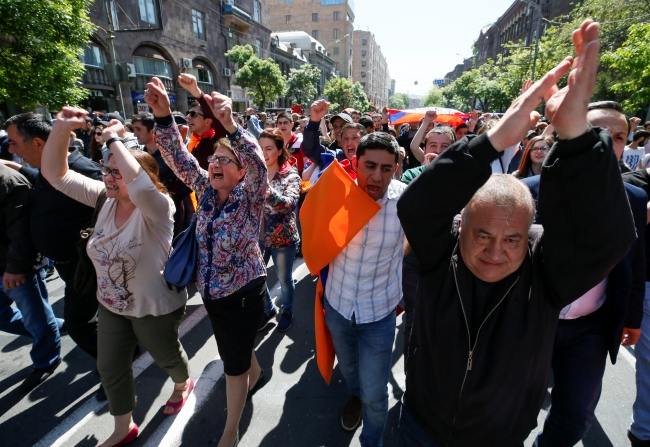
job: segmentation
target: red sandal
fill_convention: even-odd
[[[134,426],[122,440],[116,444],[113,445],[113,447],[119,447],[127,444],[135,440],[137,437],[139,433],[139,429],[137,425],[134,425]]]
[[[166,416],[170,416],[179,412],[183,407],[190,395],[195,385],[194,381],[190,377],[190,382],[188,388],[188,392],[185,398],[182,399],[182,400],[175,402],[166,401],[166,406],[172,407],[174,412],[170,413],[162,413]]]

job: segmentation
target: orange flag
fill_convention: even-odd
[[[347,245],[382,207],[373,200],[359,187],[338,162],[334,161],[324,170],[319,179],[310,190],[300,212],[301,226],[303,230],[302,239],[302,250],[305,262],[312,275],[317,275],[336,258]],[[316,357],[319,369],[327,384],[330,383],[334,362],[334,348],[331,337],[325,322],[323,303],[323,285],[319,274],[316,294],[315,307]]]

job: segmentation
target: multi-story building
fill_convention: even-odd
[[[289,32],[284,32],[272,33],[271,38],[271,44],[272,56],[279,65],[284,75],[288,76],[291,68],[296,68],[304,63],[308,63],[320,69],[321,75],[319,81],[316,83],[317,95],[321,97],[326,82],[331,78],[336,76],[335,71],[335,61],[332,59],[331,54],[326,51],[322,43],[312,37],[304,31],[293,31]],[[291,98],[284,97],[279,99],[278,103],[278,107],[291,107]]]
[[[389,92],[391,85],[387,82],[389,78],[387,62],[381,51],[381,48],[376,41],[374,34],[369,31],[354,30],[354,63],[352,73],[353,81],[360,82],[370,103],[374,104],[379,108],[388,105]]]
[[[250,43],[260,57],[270,57],[270,38],[268,0],[138,0],[116,0],[112,1],[96,0],[90,11],[91,20],[99,26],[84,52],[83,61],[87,67],[82,84],[92,92],[84,105],[94,110],[124,112],[127,118],[144,106],[143,95],[146,84],[154,76],[159,77],[165,85],[170,96],[173,109],[185,111],[193,100],[176,81],[181,71],[196,75],[202,91],[220,91],[233,97],[236,110],[242,111],[248,103],[245,91],[233,84],[234,66],[224,55],[233,45]],[[104,65],[113,62],[119,63],[126,79],[114,83],[112,73],[106,73]],[[115,29],[113,41],[114,55],[110,51],[106,11],[110,11],[110,18]]]
[[[269,5],[270,20],[269,25],[274,32],[297,31],[302,31],[308,34],[323,45],[324,50],[329,53],[334,62],[337,75],[348,77],[352,77],[353,63],[353,39],[354,5],[353,0],[270,0]]]
[[[496,60],[500,54],[507,54],[503,44],[511,42],[519,42],[524,46],[533,45],[536,40],[537,24],[541,11],[540,37],[543,36],[549,21],[559,16],[568,14],[580,0],[515,0],[511,5],[494,23],[483,28],[480,32],[475,45],[477,52],[476,57],[466,60],[445,76],[448,81],[452,81],[474,66],[478,67],[490,59]]]

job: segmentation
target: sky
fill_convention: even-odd
[[[515,0],[401,0],[397,1],[385,0],[355,0],[355,29],[368,30],[374,33],[375,38],[387,60],[391,77],[396,80],[396,93],[406,93],[423,96],[431,89],[435,78],[442,78],[465,58],[470,57],[472,44],[478,37],[482,27],[497,20]]]

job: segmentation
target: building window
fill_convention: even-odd
[[[317,40],[318,40],[318,30],[313,30],[312,33],[312,37]]]
[[[260,58],[262,58],[262,47],[263,45],[261,40],[260,39],[256,39],[255,42],[255,51],[256,55]]]
[[[366,67],[366,62],[364,59],[362,62],[361,60],[361,65],[362,67]]]
[[[334,47],[333,52],[334,55],[339,55],[339,47]]]
[[[362,39],[362,45],[367,45],[367,39]]]
[[[157,18],[156,9],[155,5],[154,0],[139,0],[140,20],[147,23],[155,25],[157,24]]]
[[[340,20],[340,13],[339,11],[335,11],[334,13],[333,11],[333,20],[338,21],[336,20]]]
[[[361,84],[364,89],[365,89],[366,85],[365,81],[364,83],[363,81]]]
[[[312,13],[312,22],[318,22],[318,13]]]
[[[136,71],[136,77],[131,86],[132,91],[144,91],[147,83],[151,81],[151,77],[154,76],[160,78],[168,91],[174,91],[174,84],[172,80],[172,71],[171,64],[165,60],[156,59],[145,57],[134,56],[133,59]]]
[[[291,15],[286,15],[285,18],[285,23],[290,24],[291,22]]]
[[[367,55],[367,51],[366,50],[362,50],[362,57],[365,57]]]
[[[256,22],[260,23],[261,21],[261,4],[259,1],[255,0],[254,3],[254,7],[253,20]]]
[[[104,68],[105,60],[104,55],[102,51],[99,47],[95,46],[89,46],[84,49],[84,53],[81,57],[81,61],[86,65],[102,68]]]
[[[333,32],[333,37],[334,39],[338,39],[339,37],[339,29],[334,29]]]
[[[194,75],[197,80],[197,84],[200,89],[205,92],[210,92],[215,90],[214,84],[214,80],[212,72],[201,62],[193,62],[194,68],[188,70],[189,73]],[[188,94],[189,98],[190,104],[196,100]]]
[[[191,11],[192,17],[193,29],[194,37],[201,40],[205,40],[204,23],[204,16],[201,12],[194,10]]]

